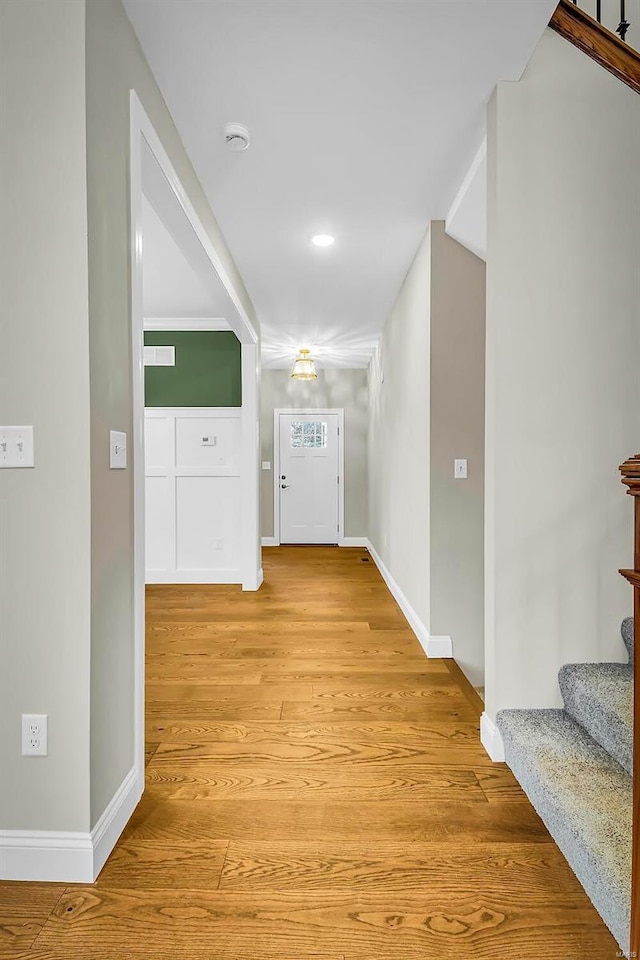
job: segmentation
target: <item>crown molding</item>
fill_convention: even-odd
[[[144,317],[144,331],[174,331],[178,330],[193,331],[227,331],[231,330],[231,326],[225,318],[190,318],[186,317],[178,318],[162,318]]]

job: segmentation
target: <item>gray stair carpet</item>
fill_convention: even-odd
[[[628,617],[622,621],[621,630],[622,637],[629,655],[629,662],[633,665],[634,659],[634,622],[632,617]]]
[[[631,848],[632,824],[632,780],[628,773],[563,710],[505,710],[498,713],[497,723],[504,741],[506,760],[596,908],[624,951],[628,950],[630,921]]]
[[[559,683],[567,713],[586,730],[588,734],[631,774],[633,767],[633,667],[627,664],[611,663],[583,663],[563,665],[558,675]]]

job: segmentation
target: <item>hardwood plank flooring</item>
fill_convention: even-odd
[[[151,768],[148,774],[149,797],[179,800],[244,798],[290,801],[309,799],[363,801],[378,800],[415,800],[475,802],[486,802],[487,796],[475,774],[466,768],[444,767],[430,767],[427,777],[423,768],[406,768],[384,772],[376,769],[320,768],[316,765],[291,764],[284,769],[276,769],[274,764],[238,766],[215,768],[210,764],[189,764],[185,772],[185,763],[164,762]]]
[[[476,843],[472,850],[455,851],[450,842],[413,842],[409,850],[403,843],[369,840],[362,842],[344,842],[337,846],[328,842],[294,841],[230,841],[220,882],[220,889],[273,889],[302,887],[325,890],[338,888],[371,887],[378,891],[389,890],[419,893],[437,890],[445,874],[451,878],[447,889],[464,895],[482,872],[482,894],[499,898],[506,884],[515,885],[518,890],[532,896],[542,896],[551,891],[565,898],[572,889],[567,883],[566,864],[560,852],[549,844],[503,843],[499,845]],[[581,890],[578,881],[573,878],[573,894]]]
[[[52,884],[16,884],[0,882],[0,960],[6,960],[15,956],[16,952],[28,950],[31,946],[59,901],[66,891],[64,885]]]
[[[254,595],[229,586],[149,586],[147,618],[147,791],[95,886],[0,885],[0,960],[393,960],[614,960],[618,948],[506,766],[490,763],[477,738],[481,703],[455,663],[427,659],[364,549],[296,548],[264,549],[265,585]]]

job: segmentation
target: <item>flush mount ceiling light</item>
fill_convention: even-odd
[[[299,355],[295,361],[291,374],[291,378],[301,380],[312,380],[317,378],[317,374],[314,361],[311,357],[309,349],[300,349]]]
[[[231,122],[226,125],[224,129],[224,138],[228,149],[235,152],[246,150],[250,146],[251,140],[249,131],[247,127],[241,123]]]
[[[319,234],[312,237],[311,240],[312,244],[318,247],[327,247],[331,246],[335,242],[335,238],[331,235],[325,234]]]

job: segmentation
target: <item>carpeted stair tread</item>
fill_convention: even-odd
[[[592,901],[623,950],[629,949],[632,812],[632,780],[628,773],[563,710],[507,710],[497,713],[497,723],[504,741],[506,760]]]
[[[627,664],[611,663],[582,663],[564,665],[559,672],[559,683],[567,713],[578,723],[584,727],[588,734],[631,774],[633,767],[633,667]]]
[[[633,617],[629,617],[622,620],[621,631],[622,637],[629,655],[629,662],[634,663],[634,624]]]

